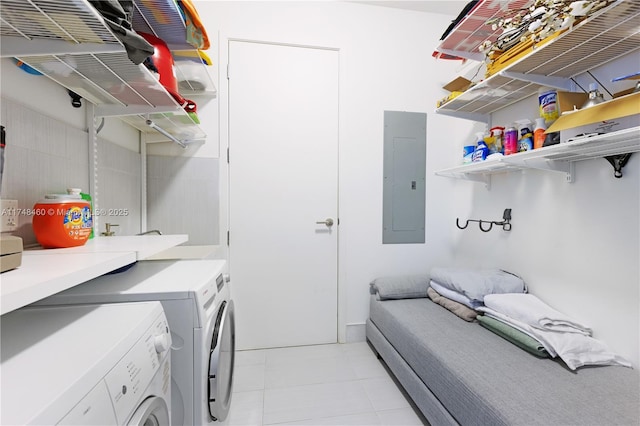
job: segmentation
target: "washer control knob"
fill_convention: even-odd
[[[154,346],[157,353],[162,353],[168,350],[169,348],[169,342],[166,334],[161,334],[154,337]]]

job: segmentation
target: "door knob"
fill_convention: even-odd
[[[327,227],[331,227],[334,223],[333,219],[331,218],[327,218],[327,219],[323,221],[319,221],[315,223],[318,224],[323,224],[327,226]]]

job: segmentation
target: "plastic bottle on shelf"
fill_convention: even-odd
[[[479,162],[485,160],[489,154],[489,150],[485,142],[484,137],[485,135],[483,131],[476,133],[477,140],[477,144],[472,158],[472,162]]]
[[[520,136],[518,141],[518,145],[517,152],[523,152],[533,150],[534,146],[533,134],[531,130],[531,121],[527,119],[517,120],[519,131]]]
[[[505,156],[514,154],[518,152],[518,131],[515,126],[516,125],[512,125],[505,129],[504,138],[504,154]]]
[[[536,125],[534,131],[534,143],[533,148],[538,149],[543,147],[546,137],[545,130],[546,132],[545,117],[541,117],[536,119]]]
[[[494,149],[492,153],[500,153],[504,154],[504,135],[505,127],[496,126],[490,129],[492,135],[494,139]]]
[[[465,145],[463,148],[463,164],[471,163],[472,161],[473,154],[475,150],[475,145]]]

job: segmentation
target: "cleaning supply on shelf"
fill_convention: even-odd
[[[538,95],[539,107],[539,116],[545,120],[546,124],[550,124],[558,118],[560,114],[558,102],[558,94],[556,90],[547,88],[541,88]]]
[[[534,131],[534,143],[533,148],[536,149],[543,148],[545,140],[547,136],[545,133],[546,127],[545,118],[541,117],[536,119],[536,125]]]
[[[504,154],[505,156],[514,154],[518,152],[518,131],[514,125],[512,125],[505,129],[504,138]]]
[[[517,125],[518,123],[519,133],[520,136],[518,142],[518,152],[523,152],[533,150],[534,145],[533,134],[531,130],[531,121],[527,119],[521,120],[516,120]]]
[[[491,147],[490,148],[491,154],[498,153],[504,153],[504,135],[505,127],[495,126],[490,129],[493,139],[493,151]]]
[[[476,133],[476,137],[474,140],[474,142],[464,146],[463,149],[463,164],[471,163],[473,160],[474,153],[476,149],[478,142],[478,133]]]
[[[35,236],[39,244],[45,248],[60,248],[80,246],[85,244],[91,232],[93,223],[90,204],[87,200],[83,200],[80,195],[80,190],[70,189],[68,194],[48,194],[34,205],[32,225]]]
[[[477,139],[477,144],[472,157],[472,162],[479,162],[485,160],[489,154],[489,150],[485,142],[484,137],[485,136],[483,132],[476,133]]]
[[[602,93],[598,89],[598,85],[595,83],[591,83],[589,86],[589,94],[588,92],[589,97],[587,101],[582,105],[581,109],[587,108],[594,105],[604,102],[604,97]]]
[[[473,154],[475,150],[475,145],[465,145],[463,148],[463,164],[471,163],[472,161]]]

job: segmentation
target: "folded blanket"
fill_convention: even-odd
[[[632,366],[627,360],[611,351],[604,342],[585,335],[580,333],[572,333],[552,331],[536,328],[486,307],[479,307],[477,310],[499,319],[521,330],[525,329],[530,335],[543,344],[552,357],[559,356],[571,370],[575,370],[580,367],[588,365],[602,366],[607,365],[612,365],[623,366],[632,368]]]
[[[531,294],[492,294],[485,297],[484,302],[487,307],[537,328],[554,331],[580,333],[588,336],[592,336],[592,329],[586,325],[552,308],[535,296]]]
[[[471,322],[477,317],[477,313],[472,309],[464,305],[453,300],[447,298],[437,293],[433,288],[429,287],[427,290],[427,294],[431,300],[445,308],[466,321]]]
[[[370,294],[377,294],[378,300],[395,299],[418,298],[423,298],[427,297],[427,290],[429,283],[429,277],[426,275],[414,275],[410,276],[402,276],[380,277],[373,280],[370,284]]]
[[[462,304],[472,309],[474,309],[479,306],[482,306],[482,302],[476,301],[470,299],[465,295],[449,289],[443,286],[432,280],[430,282],[430,287],[433,288],[436,292],[442,296]]]
[[[550,355],[539,341],[506,323],[488,316],[478,314],[477,319],[480,325],[484,327],[512,343],[519,347],[536,356],[541,358],[550,357]]]
[[[484,269],[454,268],[434,267],[431,271],[431,279],[441,285],[445,287],[463,294],[472,300],[483,301],[485,295],[500,293],[523,293],[527,290],[524,282],[520,277],[499,269]]]
[[[512,318],[501,313],[484,306],[475,309],[485,315],[501,321],[512,326],[513,327],[534,339],[539,341],[551,356],[555,358],[558,354],[554,349],[552,344],[546,340],[544,335],[539,335],[535,333],[535,329],[531,326],[527,324]]]

